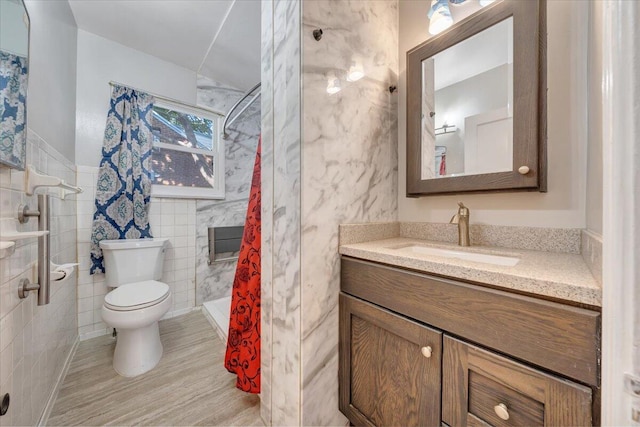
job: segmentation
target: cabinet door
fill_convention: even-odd
[[[442,417],[444,422],[453,426],[539,426],[592,426],[592,390],[587,387],[550,375],[447,336],[445,336],[443,354]]]
[[[395,426],[435,426],[440,424],[442,333],[434,330],[366,302],[340,293],[340,409],[354,425]]]

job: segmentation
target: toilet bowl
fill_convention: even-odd
[[[169,285],[156,280],[161,278],[165,247],[168,239],[130,239],[128,240],[107,240],[99,242],[104,254],[106,285],[115,289],[106,294],[102,310],[102,318],[107,325],[117,329],[117,338],[113,361],[113,367],[118,374],[127,377],[140,375],[154,368],[162,358],[163,348],[159,335],[158,322],[170,309],[172,301]]]
[[[161,282],[153,281],[127,284],[119,287],[105,296],[105,300],[102,310],[102,316],[104,323],[117,329],[117,339],[113,362],[114,369],[122,376],[131,377],[139,375],[153,369],[159,362],[162,356],[163,348],[159,335],[158,322],[170,308],[172,300],[168,285]]]

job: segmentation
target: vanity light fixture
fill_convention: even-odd
[[[332,95],[337,93],[341,90],[341,86],[340,81],[335,75],[336,74],[330,74],[328,80],[328,84],[326,90],[328,94]]]
[[[481,7],[484,7],[494,2],[496,0],[479,0],[479,3]]]
[[[439,135],[444,134],[453,133],[457,131],[457,129],[455,125],[449,125],[445,123],[442,127],[438,128],[435,128],[434,131],[435,135]]]
[[[430,34],[435,35],[450,27],[453,23],[449,7],[449,0],[432,0],[430,9],[428,15],[430,22],[428,30]]]

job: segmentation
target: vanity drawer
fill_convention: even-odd
[[[544,405],[534,399],[492,379],[484,374],[469,370],[468,377],[468,409],[469,413],[494,426],[511,426],[515,425],[526,426],[538,426],[544,424]],[[500,418],[496,411],[496,406],[503,405],[502,412],[509,415],[507,420]]]
[[[341,268],[341,291],[348,293],[471,341],[593,386],[599,386],[600,313],[595,311],[453,280],[436,277],[343,256]]]
[[[537,370],[509,359],[445,335],[443,345],[442,402],[442,420],[450,426],[592,426],[592,389]]]

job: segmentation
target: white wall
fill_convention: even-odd
[[[99,166],[105,126],[110,99],[111,88],[108,83],[114,81],[158,95],[164,96],[195,105],[196,101],[196,73],[187,69],[85,31],[78,30],[77,95],[76,164],[88,166]]]
[[[435,145],[447,147],[446,158],[446,174],[462,173],[472,170],[476,170],[476,161],[471,164],[465,164],[465,148],[464,144],[466,135],[465,118],[482,113],[487,113],[500,108],[506,109],[509,103],[508,90],[508,76],[512,68],[505,64],[494,68],[440,89],[435,92],[435,110],[439,113],[434,117],[435,129],[442,127],[446,120],[448,125],[454,125],[458,128],[456,132],[435,136]],[[499,167],[501,162],[497,162],[495,171],[500,171]],[[491,165],[483,165],[487,168]]]
[[[588,119],[588,152],[587,175],[586,218],[586,225],[588,229],[600,235],[602,234],[603,196],[602,181],[603,183],[602,144],[603,127],[602,118],[602,100],[603,74],[602,70],[603,58],[603,48],[602,44],[603,36],[602,21],[603,11],[601,5],[590,3],[589,30],[588,73],[589,114]]]
[[[586,127],[586,112],[587,98],[586,69],[587,23],[589,3],[580,1],[551,1],[547,3],[548,44],[547,48],[548,108],[548,193],[504,193],[471,195],[433,196],[414,199],[406,198],[406,51],[428,38],[428,22],[426,16],[429,2],[404,0],[400,2],[400,19],[399,52],[400,60],[399,109],[399,221],[420,221],[447,222],[456,211],[456,202],[461,199],[471,210],[472,222],[490,224],[553,227],[575,227],[582,228],[586,225],[585,202],[585,184],[587,144]]]
[[[25,0],[30,19],[29,86],[27,104],[27,125],[68,160],[74,161],[76,106],[76,48],[78,31],[68,1],[47,1]]]

